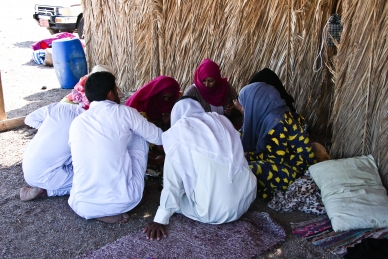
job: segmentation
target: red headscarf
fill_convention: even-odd
[[[161,118],[162,113],[170,113],[175,102],[179,97],[180,86],[176,80],[170,77],[164,76],[158,76],[147,84],[143,86],[139,89],[126,101],[125,105],[129,106],[136,109],[140,112],[146,112],[147,117],[152,121]],[[170,99],[166,101],[162,96],[169,93],[173,94]]]
[[[206,59],[202,61],[202,62],[196,70],[194,76],[194,82],[199,91],[201,95],[205,100],[205,101],[214,106],[222,106],[226,103],[228,96],[228,83],[226,78],[221,78],[220,69],[218,65],[210,59]],[[208,77],[212,78],[217,82],[216,86],[209,88],[203,85],[202,81]]]

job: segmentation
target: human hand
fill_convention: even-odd
[[[163,123],[168,124],[170,123],[170,113],[162,113],[162,119]]]
[[[164,155],[157,155],[153,154],[148,156],[149,164],[149,165],[158,167],[162,165],[164,163],[165,157]]]
[[[158,240],[160,240],[163,234],[163,237],[167,237],[167,233],[165,230],[165,225],[155,222],[150,222],[146,227],[143,232],[144,233],[146,233],[146,237],[147,239],[154,240],[156,236],[157,241]]]
[[[155,157],[154,162],[155,165],[159,166],[163,164],[165,159],[165,156],[161,155],[159,155]]]
[[[232,112],[235,108],[233,104],[228,104],[225,109],[224,113],[228,116],[229,116],[233,113]]]
[[[239,103],[238,99],[234,99],[233,102],[235,108],[243,114],[244,114],[244,109],[240,103]]]

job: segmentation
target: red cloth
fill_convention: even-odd
[[[153,80],[139,89],[127,100],[125,104],[135,109],[140,112],[146,112],[148,119],[152,121],[161,118],[162,113],[170,113],[175,102],[179,97],[180,86],[177,81],[173,78],[165,76],[158,76]],[[163,98],[163,94],[172,93],[172,97],[167,101]]]
[[[196,70],[194,76],[194,82],[199,91],[201,95],[205,100],[205,101],[214,106],[222,106],[226,104],[228,96],[228,83],[226,78],[221,78],[220,68],[216,63],[209,59],[204,59]],[[210,88],[205,86],[202,82],[207,77],[213,78],[216,82],[216,86]]]
[[[66,38],[74,39],[73,38],[77,37],[71,33],[65,32],[61,32],[63,33],[59,33],[55,34],[51,37],[50,38],[39,41],[33,44],[32,43],[32,48],[34,51],[36,50],[50,48],[52,44],[53,41],[56,40]]]

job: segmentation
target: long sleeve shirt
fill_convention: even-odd
[[[146,141],[158,145],[162,144],[161,137],[162,131],[139,114],[135,109],[106,100],[107,101],[92,102],[89,109],[75,120],[71,125],[69,142],[73,159],[74,173],[72,189],[70,193],[69,204],[78,215],[87,219],[116,215],[130,210],[140,202],[144,188],[144,175],[146,167],[148,148]]]
[[[65,166],[72,164],[70,148],[68,144],[69,134],[69,129],[72,122],[76,117],[84,111],[80,106],[64,103],[54,103],[40,108],[29,114],[25,119],[25,124],[39,130],[24,151],[23,164],[24,177],[28,184],[49,190],[55,190],[60,188],[69,181],[71,182],[72,172],[67,171],[72,169]]]
[[[162,224],[169,224],[169,219],[175,212],[179,212],[192,219],[206,223],[219,224],[236,220],[247,211],[250,205],[256,197],[256,178],[249,169],[249,166],[244,166],[234,177],[232,181],[227,176],[228,166],[212,159],[199,153],[181,146],[174,152],[187,152],[191,154],[193,164],[195,172],[195,178],[190,179],[194,187],[193,192],[189,194],[186,193],[184,184],[180,175],[182,170],[187,170],[185,163],[176,161],[172,156],[167,156],[164,165],[164,176],[163,189],[160,200],[160,205],[155,216],[154,221]]]
[[[171,119],[173,126],[162,134],[163,144],[166,155],[164,166],[163,189],[161,194],[160,203],[154,221],[163,224],[168,224],[170,216],[175,212],[181,213],[190,218],[204,223],[219,224],[236,220],[247,210],[256,197],[257,180],[251,171],[245,158],[239,135],[228,119],[221,115],[214,113],[206,113],[196,100],[186,99],[176,103],[173,109]]]

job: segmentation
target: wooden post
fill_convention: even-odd
[[[11,119],[7,119],[6,116],[4,101],[3,91],[2,87],[1,74],[1,70],[0,73],[0,132],[10,130],[21,126],[25,124],[24,123],[25,116]]]
[[[6,120],[6,115],[4,101],[2,85],[1,76],[1,70],[0,72],[0,121]]]
[[[4,120],[0,121],[0,132],[7,131],[24,125],[25,116],[21,117],[19,117],[11,119]]]

